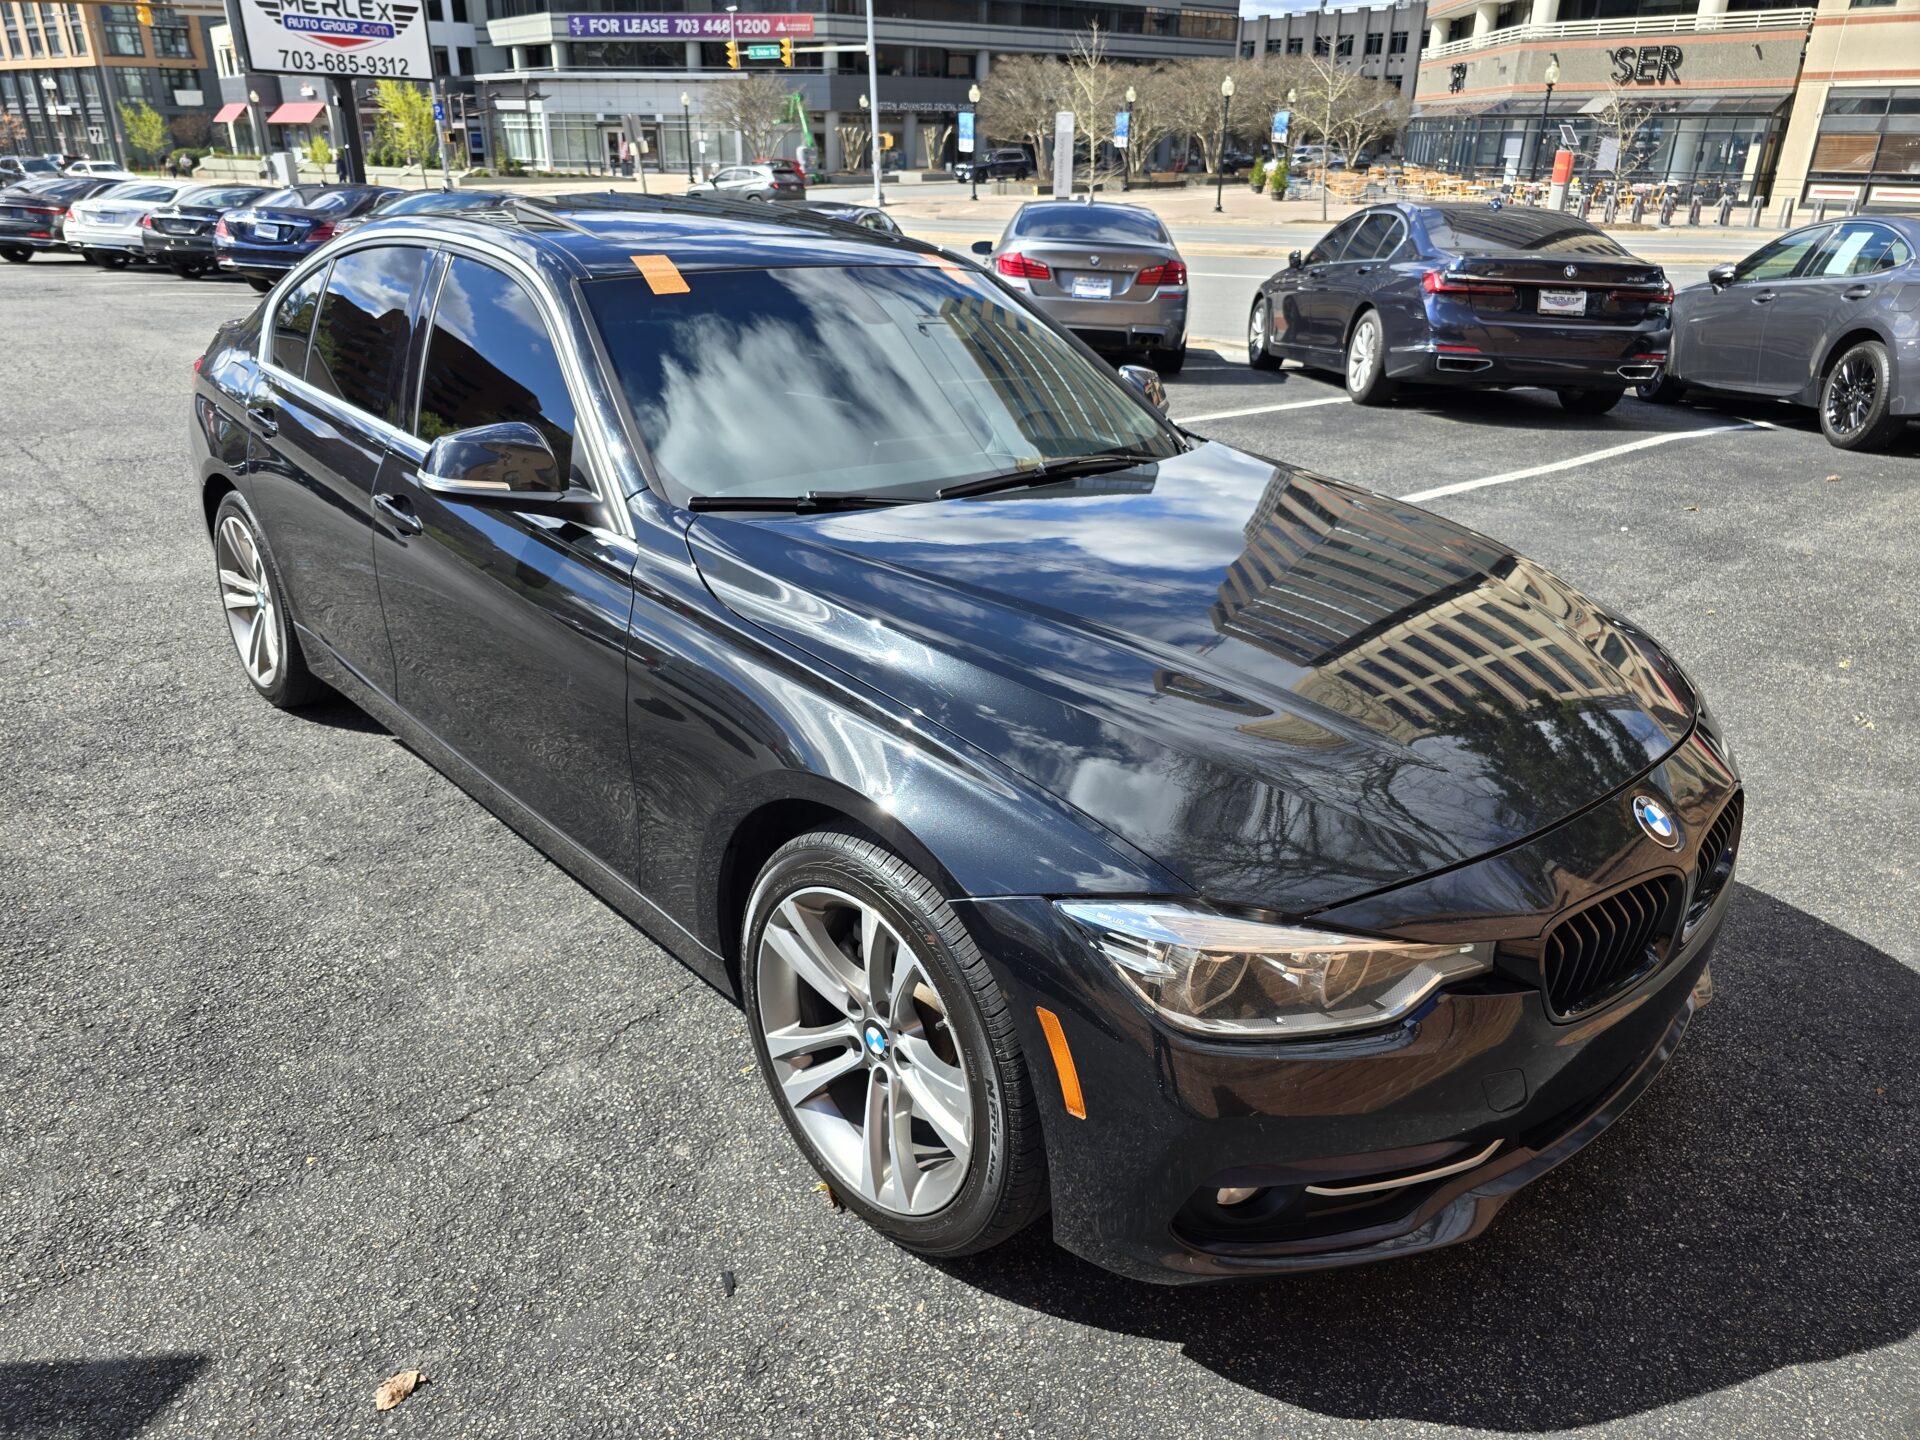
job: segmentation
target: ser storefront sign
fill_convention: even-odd
[[[1617,85],[1658,85],[1668,83],[1681,83],[1680,70],[1684,56],[1682,48],[1675,44],[1618,47],[1610,53],[1613,83]]]
[[[432,71],[427,26],[421,2],[394,0],[237,0],[252,68],[263,73],[314,74],[432,80]]]

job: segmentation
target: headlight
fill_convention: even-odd
[[[1354,937],[1295,925],[1270,924],[1211,913],[1168,902],[1057,902],[1057,908],[1085,930],[1122,979],[1174,1026],[1211,1036],[1302,1037],[1378,1026],[1410,1012],[1441,983],[1490,970],[1492,945],[1440,945]]]

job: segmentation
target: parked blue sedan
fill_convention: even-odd
[[[370,210],[387,196],[401,193],[388,186],[304,185],[275,191],[253,206],[228,213],[215,228],[216,263],[221,270],[245,277],[256,290],[265,292],[289,268],[335,235],[339,222]]]

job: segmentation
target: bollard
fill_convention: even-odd
[[[1717,219],[1717,224],[1723,227],[1728,226],[1734,201],[1731,195],[1722,198],[1718,208]]]
[[[1593,203],[1593,194],[1588,191],[1582,193],[1577,211],[1578,217],[1585,221],[1588,217]]]
[[[1690,203],[1687,222],[1689,226],[1697,226],[1701,223],[1702,207],[1702,200],[1696,196]]]
[[[1825,199],[1820,199],[1815,201],[1810,224],[1820,224],[1825,218],[1826,203]]]
[[[1610,226],[1615,223],[1618,212],[1618,199],[1617,194],[1609,193],[1604,206],[1603,217],[1603,225]]]
[[[1663,227],[1670,225],[1676,205],[1676,198],[1670,195],[1662,199],[1659,215],[1659,224]]]
[[[1860,198],[1857,193],[1849,202],[1845,213],[1849,218],[1858,215],[1860,206]]]
[[[1763,200],[1756,195],[1751,202],[1748,223],[1748,228],[1759,228],[1763,214]]]
[[[1790,197],[1783,201],[1780,213],[1779,226],[1784,229],[1792,228],[1795,209],[1795,201]]]
[[[1638,224],[1643,222],[1645,210],[1645,194],[1634,194],[1629,217],[1629,223]]]

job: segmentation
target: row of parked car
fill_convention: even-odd
[[[138,263],[160,264],[186,279],[216,271],[238,275],[263,292],[291,267],[328,240],[373,219],[413,214],[440,214],[546,203],[486,190],[403,190],[377,185],[311,184],[280,188],[251,184],[188,182],[75,173],[29,174],[0,192],[0,260],[22,264],[43,252],[74,251],[90,262],[115,269]],[[867,206],[788,201],[880,231],[898,232],[890,216]],[[712,191],[717,198],[734,198],[724,190]]]

